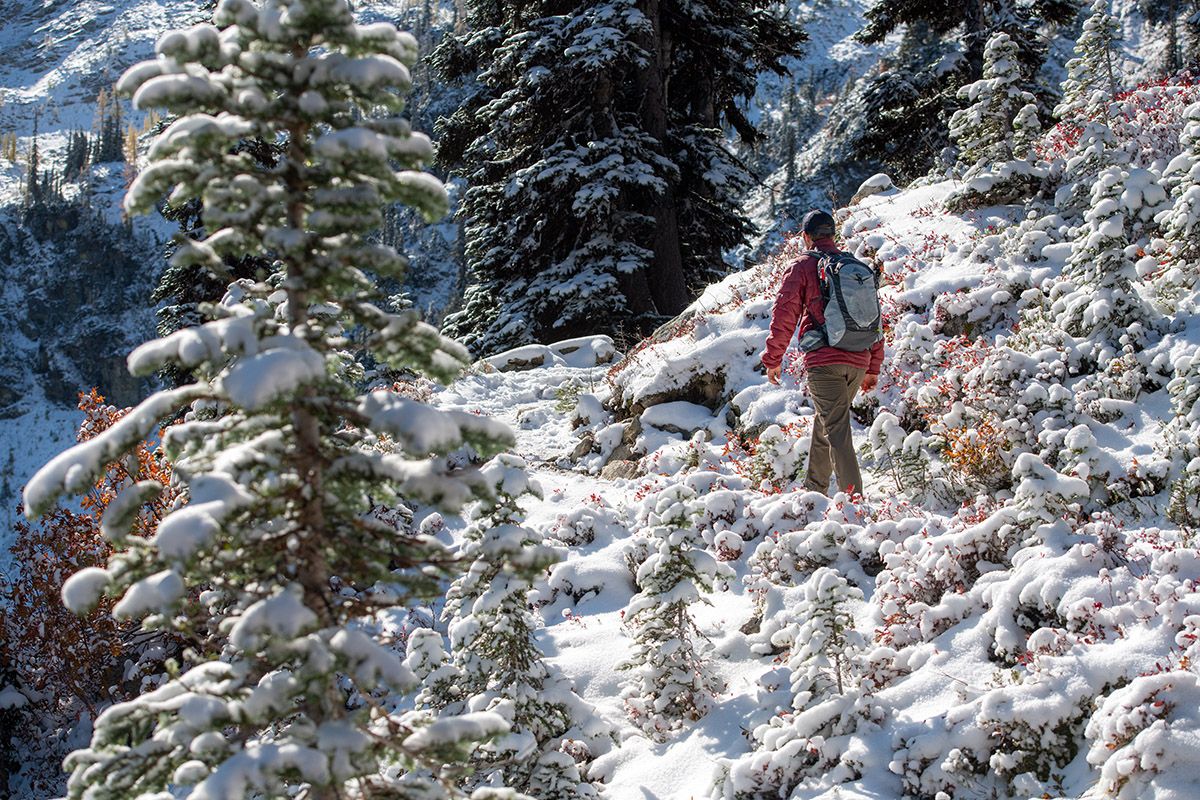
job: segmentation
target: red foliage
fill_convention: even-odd
[[[103,597],[95,610],[80,617],[67,610],[61,600],[62,585],[69,576],[85,567],[104,566],[114,549],[100,534],[100,517],[121,489],[135,481],[154,479],[167,487],[159,498],[145,506],[133,525],[132,535],[149,537],[178,494],[170,485],[171,467],[149,443],[143,443],[126,459],[113,463],[80,502],[80,511],[59,508],[35,522],[18,521],[16,542],[10,550],[21,571],[13,576],[0,576],[0,659],[15,671],[22,689],[36,700],[32,706],[49,732],[69,727],[87,710],[93,717],[98,707],[129,696],[137,687],[121,688],[133,675],[125,675],[128,643],[139,626],[133,622],[116,622],[110,613],[115,600]],[[128,411],[106,405],[95,389],[80,395],[79,409],[86,415],[76,438],[85,442],[108,428]],[[33,784],[51,794],[60,789],[61,774],[49,767],[30,777]],[[37,729],[17,732],[30,738],[33,749],[53,751],[55,742],[36,741]],[[52,766],[62,753],[46,752]]]

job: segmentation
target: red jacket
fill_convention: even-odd
[[[773,307],[768,336],[761,360],[766,368],[781,366],[783,355],[797,330],[800,336],[815,326],[824,322],[823,309],[818,273],[818,258],[807,254],[794,261],[785,274]],[[878,341],[870,349],[859,352],[851,352],[828,346],[803,355],[805,368],[833,364],[844,364],[867,370],[868,374],[878,374],[883,360],[883,341]],[[823,252],[839,252],[833,240],[828,237],[814,241],[814,249]]]

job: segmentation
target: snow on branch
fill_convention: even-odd
[[[38,471],[26,486],[24,494],[26,513],[31,519],[46,514],[61,494],[76,494],[88,489],[106,466],[120,457],[139,442],[149,438],[161,421],[192,401],[209,393],[211,387],[201,383],[171,390],[165,390],[152,395],[95,438],[81,443],[56,457]]]

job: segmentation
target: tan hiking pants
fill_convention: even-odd
[[[851,433],[851,404],[865,377],[867,370],[842,364],[833,364],[808,368],[807,373],[808,391],[816,411],[807,473],[804,488],[828,494],[831,472],[836,473],[839,491],[862,493],[862,480]]]

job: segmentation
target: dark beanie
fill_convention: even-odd
[[[829,213],[819,210],[810,210],[802,219],[801,228],[803,232],[808,234],[814,238],[833,238],[835,230],[835,221]]]

